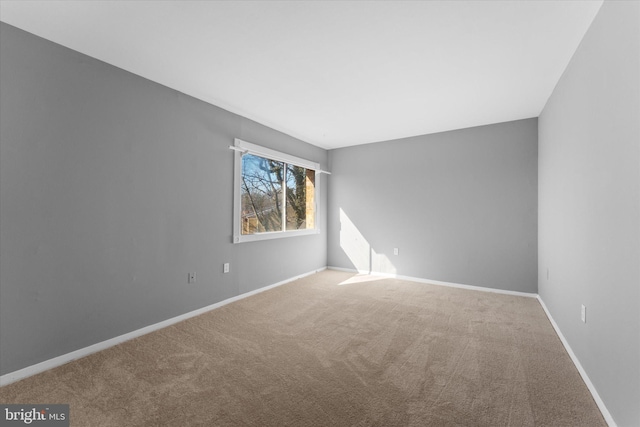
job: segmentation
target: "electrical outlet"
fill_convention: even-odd
[[[229,273],[230,269],[230,264],[228,263],[224,263],[223,266],[223,273]]]
[[[196,274],[195,272],[191,272],[189,273],[188,274],[188,283],[191,284],[196,282]]]
[[[583,303],[583,305],[581,305],[581,319],[583,323],[586,323],[586,307]]]
[[[393,251],[394,255],[399,255],[399,248],[394,248]]]

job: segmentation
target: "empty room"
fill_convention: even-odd
[[[635,0],[478,1],[1,1],[0,9],[0,426],[601,426],[640,427],[640,2]]]

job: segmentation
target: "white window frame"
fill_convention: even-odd
[[[289,237],[320,234],[319,221],[320,179],[321,172],[319,163],[314,162],[241,140],[236,138],[234,141],[235,150],[234,151],[234,194],[233,243],[239,243]],[[241,231],[241,211],[242,156],[245,154],[250,154],[269,159],[283,162],[315,171],[314,209],[315,221],[314,219],[315,228],[311,229],[275,231],[243,235]]]

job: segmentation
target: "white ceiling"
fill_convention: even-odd
[[[603,2],[595,1],[471,1],[1,1],[0,20],[256,121],[323,148],[335,148],[538,116],[583,36]]]

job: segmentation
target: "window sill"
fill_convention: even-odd
[[[242,243],[254,241],[258,241],[275,239],[292,237],[309,235],[313,235],[320,234],[320,229],[309,229],[307,230],[301,230],[269,232],[246,235],[234,236],[233,243]]]

